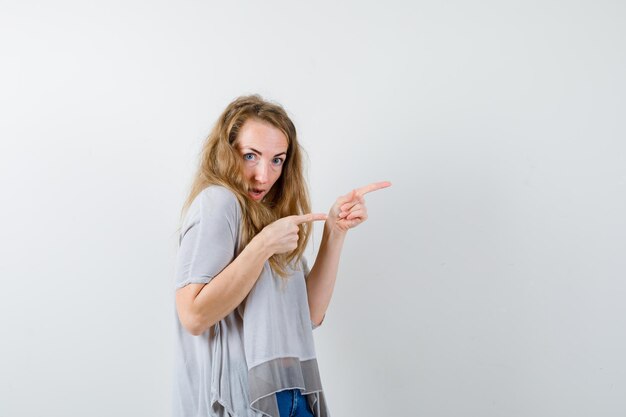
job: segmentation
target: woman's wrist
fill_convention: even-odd
[[[334,227],[329,227],[326,223],[324,229],[323,233],[323,237],[331,241],[338,241],[343,242],[347,233],[347,231],[338,229]]]
[[[274,252],[270,246],[262,229],[262,231],[252,238],[248,246],[252,246],[251,249],[256,252],[260,254],[265,260],[267,260],[274,255]]]

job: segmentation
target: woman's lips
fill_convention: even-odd
[[[253,199],[256,201],[260,200],[263,196],[265,192],[266,191],[262,190],[253,188],[248,191],[248,192],[252,199]]]

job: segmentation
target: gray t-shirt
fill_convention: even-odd
[[[173,390],[173,417],[280,417],[274,393],[283,389],[300,388],[305,395],[316,417],[329,417],[319,374],[315,351],[305,283],[309,270],[303,257],[302,264],[289,267],[290,275],[286,282],[274,273],[267,261],[259,278],[246,298],[233,312],[198,336],[191,335],[181,324],[176,313],[175,368]],[[224,269],[237,255],[241,218],[241,209],[235,195],[224,186],[208,186],[196,197],[188,209],[181,229],[175,276],[175,290],[192,283],[207,283]]]

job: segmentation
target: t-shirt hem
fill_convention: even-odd
[[[179,289],[190,284],[201,284],[199,283],[205,284],[210,282],[213,277],[198,277],[194,278],[190,278],[185,280],[186,281],[179,282],[175,284],[175,289]]]

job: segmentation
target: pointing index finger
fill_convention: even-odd
[[[297,224],[300,224],[308,222],[326,220],[327,218],[327,214],[323,213],[307,213],[309,214],[300,215],[296,215],[295,214],[294,219]]]
[[[356,194],[362,196],[366,194],[367,193],[391,186],[391,183],[387,181],[383,181],[381,182],[372,183],[370,184],[356,189]]]

